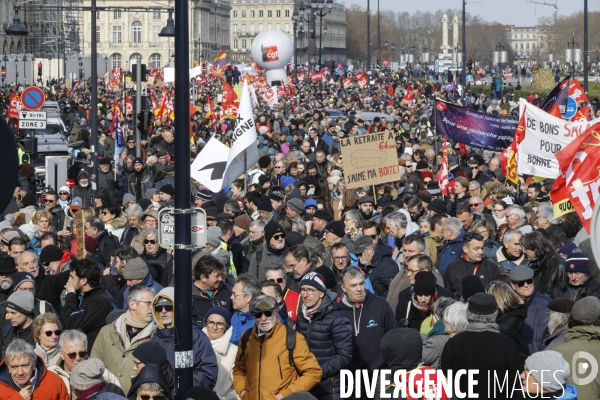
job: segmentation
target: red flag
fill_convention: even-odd
[[[206,118],[208,118],[212,121],[216,121],[216,116],[214,112],[214,108],[211,101],[210,97],[209,96],[206,105],[205,103],[204,110],[206,114]]]
[[[583,89],[577,79],[573,79],[569,87],[569,96],[574,98],[576,102],[576,103],[580,104],[581,103],[588,103],[589,101]]]
[[[506,161],[506,172],[505,174],[507,179],[516,184],[519,184],[519,180],[517,170],[517,163],[516,163],[518,152],[518,147],[524,138],[525,130],[525,110],[524,110],[519,122],[519,124],[515,132],[515,136],[511,145],[508,149],[508,153]]]
[[[572,117],[570,121],[572,122],[589,121],[590,112],[590,108],[591,107],[587,106],[581,108],[577,110],[576,114]]]
[[[196,112],[197,111],[195,106],[193,104],[191,100],[190,103],[189,109],[190,121],[190,128],[189,130],[190,140],[193,144],[193,123],[192,125],[193,116]]]
[[[438,182],[440,188],[440,192],[442,195],[446,195],[450,193],[449,179],[448,160],[447,141],[445,136],[444,138],[444,142],[442,154],[442,163],[436,177],[436,181]]]
[[[461,157],[463,157],[469,154],[466,144],[459,143],[459,150]]]
[[[415,94],[411,84],[409,84],[408,87],[407,87],[402,100],[402,104],[405,104],[411,102],[413,99]]]
[[[563,119],[562,113],[561,113],[559,105],[557,103],[553,105],[548,111],[549,114],[561,119]]]
[[[311,75],[311,80],[312,82],[321,81],[323,80],[323,73],[322,71],[320,72],[316,72]]]
[[[367,86],[368,84],[368,83],[366,75],[363,75],[359,78],[357,78],[357,82],[359,86],[359,87],[363,88]]]
[[[164,113],[166,112],[167,106],[167,90],[166,86],[163,86],[160,102],[161,102],[160,107],[156,113],[154,115],[158,118],[162,118]]]
[[[234,90],[228,83],[224,82],[223,85],[223,90],[222,107],[225,108],[230,104],[234,102],[238,99],[238,97]]]
[[[126,95],[125,97],[126,105],[126,115],[133,115],[133,106],[130,97]]]
[[[229,104],[227,108],[223,110],[223,118],[226,119],[235,119],[237,116],[238,112],[239,102],[236,102]]]

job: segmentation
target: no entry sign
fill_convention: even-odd
[[[31,86],[23,90],[21,97],[21,101],[23,108],[33,111],[38,110],[44,105],[45,100],[45,96],[42,90],[35,86]]]

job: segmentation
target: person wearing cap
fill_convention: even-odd
[[[525,320],[525,338],[531,354],[541,350],[546,333],[546,325],[549,318],[550,312],[547,306],[551,299],[547,296],[537,291],[534,279],[534,271],[527,266],[521,265],[514,268],[509,275],[512,287],[519,296],[521,300],[521,304],[524,304],[527,309],[527,316]]]
[[[11,399],[20,399],[29,400],[33,399],[48,400],[70,400],[69,391],[60,377],[53,373],[49,372],[43,360],[35,353],[32,345],[21,339],[16,339],[5,348],[6,355],[0,364],[0,390],[2,394],[2,398]]]
[[[306,338],[309,350],[314,354],[323,372],[320,382],[310,391],[315,397],[339,394],[340,386],[340,370],[346,368],[352,357],[353,346],[352,335],[352,325],[336,300],[337,295],[326,288],[325,279],[322,275],[316,272],[310,272],[303,277],[300,283],[300,291],[302,299],[302,304],[297,323],[296,330]]]
[[[101,395],[104,393],[110,393],[121,396],[125,396],[123,390],[117,385],[106,381],[104,377],[107,370],[101,360],[92,358],[80,362],[73,368],[69,376],[69,381],[72,398],[77,399],[85,392],[93,391],[95,395]]]
[[[462,295],[462,279],[468,275],[474,275],[480,278],[485,289],[489,289],[491,282],[501,278],[503,272],[499,266],[491,260],[484,257],[483,251],[484,247],[484,237],[477,232],[468,231],[464,236],[462,251],[462,256],[449,264],[448,265],[443,275],[444,279],[444,287],[454,293],[459,299]]]
[[[375,291],[375,294],[384,298],[387,296],[390,285],[392,281],[399,271],[399,266],[392,258],[392,254],[389,248],[385,246],[374,244],[371,236],[362,235],[355,238],[354,243],[354,248],[353,252],[358,258],[360,267],[369,277]]]
[[[116,205],[117,201],[117,192],[121,187],[121,182],[115,178],[115,174],[113,170],[111,170],[112,158],[105,157],[98,162],[99,166],[98,181],[98,188],[104,188],[108,191],[111,203]]]
[[[579,300],[573,305],[569,322],[569,329],[566,334],[564,343],[554,348],[554,351],[561,353],[565,360],[571,360],[571,369],[572,375],[567,379],[567,383],[575,386],[578,392],[578,399],[595,399],[600,391],[600,374],[596,373],[595,377],[591,380],[592,376],[588,371],[590,364],[600,360],[600,342],[597,337],[600,337],[600,327],[598,323],[600,316],[600,299],[590,296]],[[586,358],[578,356],[582,350],[588,353]],[[584,384],[579,384],[581,377],[587,381],[592,380]]]
[[[316,237],[314,238],[318,238],[327,250],[328,246],[329,245],[325,246],[326,242],[324,239],[324,231],[326,226],[332,219],[331,215],[325,210],[319,210],[317,209],[313,215],[311,226],[310,235]]]
[[[255,321],[255,325],[246,337],[245,344],[243,337],[240,341],[233,370],[233,380],[235,391],[242,400],[283,398],[291,393],[309,391],[321,381],[322,371],[315,356],[309,349],[305,337],[278,321],[276,300],[268,296],[263,295],[255,298],[250,305],[250,311]],[[288,335],[292,336],[295,341],[293,349],[288,350],[286,346]]]
[[[555,251],[552,242],[540,232],[534,231],[522,236],[520,242],[526,257],[529,261],[529,266],[534,272],[534,282],[537,291],[549,297],[553,297],[555,288],[559,286],[565,280],[565,274],[564,261]]]
[[[586,254],[581,252],[577,247],[567,257],[565,263],[565,279],[555,288],[553,298],[567,298],[576,301],[582,298],[590,296],[600,297],[600,282],[594,279],[590,275],[590,261]]]
[[[523,371],[520,375],[523,391],[528,398],[539,398],[554,399],[573,400],[578,399],[578,391],[575,385],[567,384],[567,380],[571,375],[571,367],[561,353],[551,350],[537,352],[526,359]]]
[[[552,350],[559,345],[564,343],[566,334],[569,329],[569,325],[572,309],[575,303],[573,300],[561,297],[553,300],[548,303],[547,306],[550,311],[550,315],[548,320],[547,327],[548,336],[544,340],[542,350]]]
[[[2,356],[6,355],[6,348],[14,339],[22,339],[33,346],[37,345],[33,333],[32,324],[35,317],[35,300],[32,292],[24,291],[18,291],[10,295],[6,302],[6,316],[7,324],[4,330],[2,346]]]
[[[494,383],[493,379],[494,373],[499,377],[508,376],[510,380],[518,376],[523,367],[523,360],[514,341],[500,333],[496,324],[498,309],[494,296],[488,293],[477,293],[470,298],[467,308],[467,319],[469,323],[466,330],[450,338],[444,347],[441,359],[441,369],[448,377],[448,371],[469,370],[478,369],[477,382],[473,387],[472,392],[480,398],[490,398],[488,392]],[[496,398],[511,398],[512,385],[508,385],[501,389],[496,385]],[[466,378],[460,380],[458,385],[461,391],[470,390]],[[455,394],[457,388],[453,388]]]
[[[131,386],[131,372],[133,361],[133,351],[139,345],[150,340],[155,333],[157,327],[153,320],[153,301],[155,293],[152,288],[139,286],[132,287],[127,300],[127,310],[113,322],[103,327],[100,331],[92,348],[90,357],[102,360],[108,370],[117,376],[123,391],[128,392]]]
[[[150,182],[152,178],[151,171],[144,167],[144,163],[142,157],[137,157],[134,159],[133,172],[128,176],[127,191],[134,196],[136,200],[140,200],[144,197],[145,191],[151,187]]]
[[[323,257],[323,261],[325,265],[331,268],[333,264],[332,265],[331,258],[331,250],[333,246],[337,243],[343,243],[351,254],[354,250],[354,243],[350,237],[346,235],[344,223],[341,221],[329,221],[325,227],[323,236],[328,248]]]
[[[7,300],[8,296],[12,293],[13,277],[17,270],[15,266],[15,260],[11,257],[0,257],[0,302],[3,302]]]
[[[365,221],[372,220],[377,220],[381,217],[374,207],[375,203],[372,197],[366,195],[359,198],[358,205],[358,209]]]
[[[76,184],[72,191],[72,197],[77,197],[81,198],[84,206],[93,206],[92,195],[92,187],[90,183],[90,173],[85,169],[81,169],[77,174]]]
[[[265,266],[275,263],[285,263],[285,258],[284,254],[288,249],[288,245],[285,240],[286,234],[282,227],[275,222],[270,222],[265,225],[264,231],[265,245],[263,249],[254,253],[249,260],[249,265],[248,274],[257,279],[262,279],[264,276]]]
[[[157,342],[165,351],[172,368],[175,369],[175,344],[177,340],[174,327],[175,323],[174,316],[174,300],[175,292],[173,287],[163,288],[154,298],[153,305],[154,320],[157,326],[157,329],[150,342]],[[207,387],[212,389],[216,384],[218,371],[217,360],[209,339],[198,324],[194,322],[192,324],[192,338],[194,359],[193,360],[193,373],[194,385]],[[139,347],[133,351],[133,356],[139,359],[135,354],[139,351]]]

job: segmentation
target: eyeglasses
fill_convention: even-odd
[[[285,280],[282,278],[278,278],[276,279],[268,279],[268,281],[276,282],[280,284]]]
[[[412,168],[412,165],[406,165],[405,168]]]
[[[156,244],[157,241],[154,239],[145,239],[144,242],[146,244]]]
[[[407,269],[407,275],[413,275],[421,271],[419,270],[415,270]]]
[[[478,207],[483,203],[471,203],[468,205],[472,208]]]
[[[272,238],[276,240],[284,239],[285,237],[285,235],[283,234],[276,234],[278,235],[274,235]]]
[[[152,305],[152,301],[143,301],[141,300],[136,302],[141,303],[148,305],[146,306],[150,306]]]
[[[274,311],[263,311],[265,312],[260,312],[253,314],[254,318],[257,319],[261,319],[263,315],[263,314],[268,318],[272,316],[273,312]]]
[[[346,261],[348,258],[348,256],[341,256],[337,257],[332,257],[334,261]]]
[[[44,200],[43,199],[44,203],[53,203],[54,201],[55,200],[45,199]]]
[[[45,267],[49,267],[50,263],[51,262],[42,262],[42,265]]]
[[[500,208],[502,209],[494,209],[495,212],[500,212],[505,210],[505,208]]]
[[[223,322],[208,321],[207,324],[207,326],[214,328],[215,326],[220,329],[225,327],[225,323]]]
[[[82,351],[80,352],[64,353],[72,360],[74,360],[77,356],[78,354],[81,359],[84,359],[88,357],[88,352],[86,351]]]
[[[126,143],[130,144],[131,143],[136,143],[133,141],[129,141]]]
[[[57,336],[57,337],[60,336],[61,332],[61,330],[55,330],[53,331],[46,331],[44,332],[47,337],[51,337],[53,334]]]
[[[525,284],[529,285],[533,284],[534,279],[529,279],[527,280],[522,282],[518,282],[517,284],[520,288],[521,287],[525,286]]]
[[[155,311],[160,313],[161,312],[165,311],[169,312],[173,311],[173,306],[171,305],[158,305],[160,306],[155,306]]]
[[[140,395],[141,400],[163,400],[164,398],[164,396],[162,395]]]
[[[69,193],[67,192],[59,192],[59,195],[69,195]]]
[[[311,295],[318,291],[316,290],[318,289],[308,288],[301,288],[300,293],[303,294],[309,294]]]

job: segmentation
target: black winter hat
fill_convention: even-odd
[[[265,234],[265,238],[267,242],[268,243],[274,235],[278,233],[282,233],[285,237],[285,233],[286,234],[284,230],[278,223],[271,221],[265,226],[264,230]]]
[[[337,281],[335,275],[331,269],[332,268],[330,268],[326,266],[322,266],[315,269],[315,272],[323,276],[326,288],[331,290],[337,286]]]
[[[447,212],[447,204],[444,200],[438,199],[434,199],[428,204],[427,209],[436,213],[437,214],[446,214]]]
[[[435,277],[433,273],[429,271],[422,271],[415,275],[415,283],[413,287],[415,295],[434,295],[436,291]]]
[[[462,290],[462,298],[467,300],[477,293],[485,293],[485,289],[481,280],[478,276],[474,275],[467,275],[461,280]]]
[[[156,341],[149,341],[144,343],[143,343],[136,347],[133,352],[133,356],[143,363],[146,364],[157,364],[161,365],[168,362],[166,352],[162,346]]]
[[[52,262],[61,260],[63,255],[62,250],[58,246],[54,245],[46,245],[42,250],[39,257],[39,263],[42,264],[46,262]]]
[[[468,305],[468,311],[474,314],[481,315],[489,315],[494,313],[498,309],[496,300],[492,294],[486,293],[477,293],[470,297]]]
[[[260,199],[257,206],[257,210],[262,211],[266,211],[270,212],[274,211],[272,206],[271,201],[268,196],[264,195],[260,198]]]

